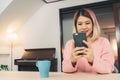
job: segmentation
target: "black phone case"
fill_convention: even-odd
[[[86,33],[82,32],[80,33],[75,33],[73,34],[73,38],[75,42],[75,47],[87,47],[87,45],[83,43],[83,40],[86,40],[87,41]]]

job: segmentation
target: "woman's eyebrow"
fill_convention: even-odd
[[[78,23],[90,22],[92,21],[88,20],[86,21],[78,21]]]

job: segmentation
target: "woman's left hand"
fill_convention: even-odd
[[[91,46],[87,41],[83,40],[83,44],[84,42],[88,47],[83,50],[85,50],[84,53],[86,55],[81,55],[84,57],[88,60],[89,63],[93,63],[94,56],[93,55],[93,51],[91,47]]]

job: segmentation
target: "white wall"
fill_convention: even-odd
[[[19,55],[22,55],[22,52],[24,48],[44,48],[55,47],[56,49],[56,58],[58,58],[58,71],[61,71],[61,62],[60,57],[61,59],[60,53],[61,55],[60,48],[60,31],[59,14],[59,10],[60,8],[69,7],[73,6],[86,4],[95,2],[104,1],[106,0],[64,0],[66,1],[62,1],[54,3],[46,4],[41,7],[40,8],[29,20],[25,25],[20,28],[22,29],[20,29],[18,34],[23,46],[18,48],[17,47],[15,51],[14,52],[14,58],[18,58],[22,56]],[[15,66],[14,68],[16,68]]]
[[[8,34],[9,36],[8,30],[12,29],[13,31],[13,32],[17,33],[20,28],[25,24],[25,21],[26,23],[28,19],[29,21],[29,19],[41,6],[45,4],[42,0],[1,0],[0,3],[0,66],[1,64],[8,65],[10,70],[11,66],[11,55],[10,42],[10,38],[7,38]],[[24,50],[23,49],[23,48],[20,49],[12,51],[14,52],[13,53],[16,51],[15,56],[15,58],[21,57],[21,54],[18,54]],[[14,44],[15,49],[17,47],[18,49],[18,46],[20,47],[20,45],[16,44]],[[24,46],[21,45],[22,47]],[[21,41],[20,39],[19,41]],[[16,52],[20,52],[18,53]],[[18,43],[18,40],[17,41]],[[16,56],[17,54],[17,57]]]

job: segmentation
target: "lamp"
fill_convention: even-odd
[[[11,72],[13,69],[13,65],[12,67],[13,63],[13,59],[12,61],[13,57],[13,43],[16,38],[17,38],[17,34],[13,32],[8,32],[7,37],[7,38],[10,43],[10,49],[11,61]]]

